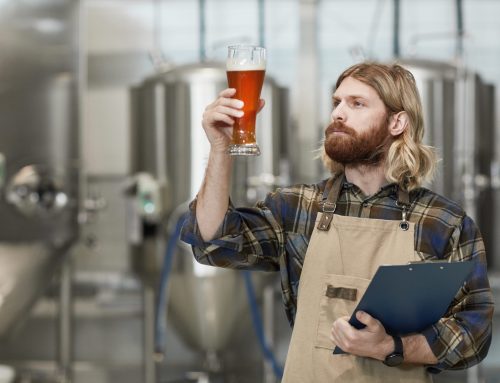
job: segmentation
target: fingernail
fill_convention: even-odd
[[[241,117],[245,114],[244,113],[243,111],[239,111],[238,114],[239,117]]]
[[[238,103],[238,107],[241,108],[244,106],[244,102],[243,101],[239,101]]]

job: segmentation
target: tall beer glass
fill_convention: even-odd
[[[228,149],[228,153],[232,155],[260,155],[260,150],[257,144],[255,132],[256,116],[259,105],[260,93],[262,88],[266,66],[266,53],[264,48],[250,45],[237,45],[228,47],[228,55],[226,68],[229,88],[236,88],[236,93],[233,97],[244,102],[243,110],[244,114],[241,118],[236,119],[233,129],[233,134],[232,141]]]

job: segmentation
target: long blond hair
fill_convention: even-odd
[[[337,89],[345,78],[351,77],[364,83],[374,88],[384,103],[389,115],[404,111],[408,114],[409,125],[405,131],[392,142],[385,158],[385,174],[388,181],[397,183],[408,190],[418,187],[424,182],[432,180],[438,159],[434,148],[423,144],[424,129],[422,105],[413,74],[398,64],[389,65],[367,62],[354,65],[344,71],[339,77],[336,84]],[[343,167],[329,158],[323,150],[322,157],[325,166],[333,173]]]

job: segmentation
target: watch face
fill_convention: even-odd
[[[400,354],[395,353],[388,356],[387,356],[384,362],[385,365],[392,367],[400,365],[403,362],[404,358],[402,354]]]

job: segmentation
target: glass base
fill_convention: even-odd
[[[261,154],[259,146],[255,143],[251,144],[233,144],[228,147],[227,153],[231,155],[252,156],[257,156]]]

